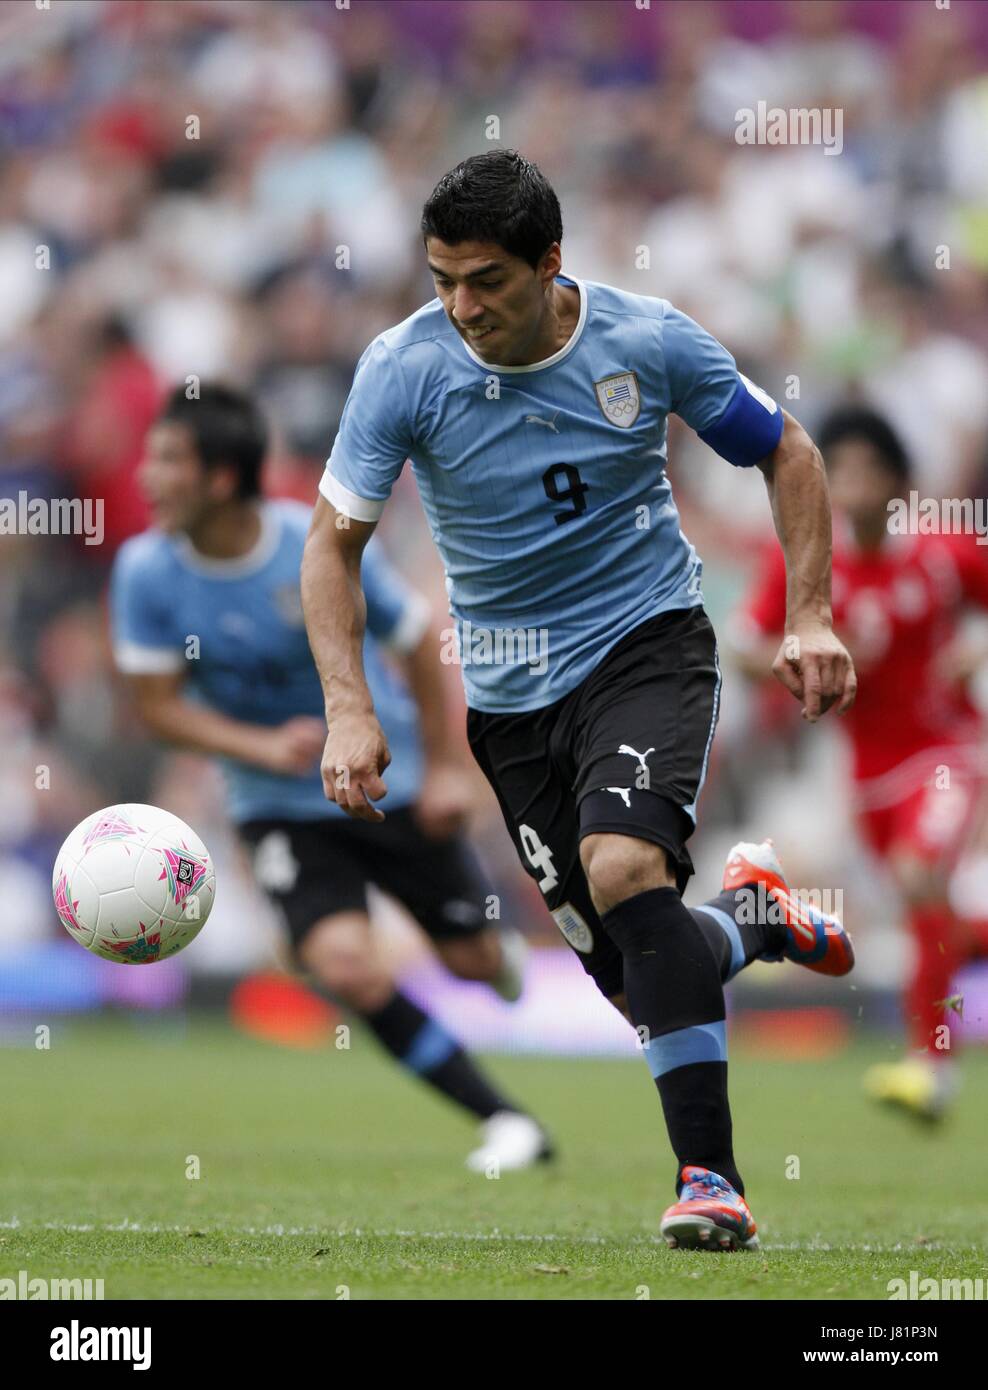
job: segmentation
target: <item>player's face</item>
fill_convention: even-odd
[[[561,265],[558,246],[549,250],[534,270],[525,260],[511,255],[494,242],[466,242],[450,245],[431,236],[426,244],[429,267],[433,274],[437,293],[452,324],[477,355],[490,362],[508,365],[525,361],[542,328],[546,307],[546,293]]]
[[[154,524],[166,532],[185,531],[195,526],[212,505],[210,479],[199,459],[192,433],[183,425],[172,422],[161,422],[152,427],[146,439],[144,454],[139,470],[139,482],[150,507]]]
[[[880,529],[888,520],[888,502],[900,494],[898,480],[869,443],[862,440],[848,439],[836,445],[829,453],[827,461],[831,497],[834,507],[845,515],[852,525],[870,530]]]

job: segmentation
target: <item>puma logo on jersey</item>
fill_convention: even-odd
[[[643,753],[639,753],[630,746],[626,744],[622,744],[618,750],[619,755],[626,754],[634,757],[639,762],[640,767],[647,772],[646,759],[651,752],[655,751],[654,747],[651,747]]]
[[[630,796],[630,788],[608,787],[603,790],[617,794],[623,798],[628,809],[631,809]]]
[[[558,408],[551,418],[547,419],[534,414],[529,414],[525,416],[525,423],[544,426],[553,432],[559,433],[555,423],[559,413]]]

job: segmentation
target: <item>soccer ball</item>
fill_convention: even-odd
[[[60,849],[53,870],[53,895],[58,916],[70,935],[86,949],[103,958],[129,964],[151,963],[175,954],[195,938],[210,914],[216,889],[213,863],[203,842],[181,819],[158,807],[129,803],[111,806],[90,815],[73,830]]]

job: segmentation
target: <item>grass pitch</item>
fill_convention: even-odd
[[[757,1255],[670,1252],[657,1236],[659,1218],[671,1198],[674,1167],[652,1083],[642,1062],[491,1057],[487,1065],[505,1088],[543,1118],[558,1142],[561,1157],[551,1168],[489,1180],[461,1167],[476,1132],[457,1112],[386,1060],[370,1037],[354,1032],[350,1050],[293,1051],[248,1038],[207,1017],[167,1024],[118,1018],[56,1024],[49,1050],[5,1048],[0,1166],[0,1276],[104,1278],[106,1298],[774,1299],[886,1299],[889,1279],[988,1277],[988,1197],[978,1175],[988,1143],[988,1054],[965,1056],[963,1102],[942,1128],[926,1131],[872,1107],[860,1094],[860,1074],[868,1062],[892,1055],[884,1042],[863,1043],[827,1062],[789,1062],[733,1049],[732,1092],[736,1149],[765,1249]]]

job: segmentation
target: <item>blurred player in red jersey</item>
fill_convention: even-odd
[[[860,674],[857,701],[844,720],[853,750],[854,806],[868,845],[887,865],[899,889],[914,945],[914,963],[904,1002],[912,1052],[904,1061],[871,1068],[864,1081],[870,1094],[930,1120],[939,1117],[957,1082],[950,1064],[949,1000],[952,975],[963,958],[982,951],[986,924],[958,922],[949,905],[948,884],[985,790],[984,730],[963,682],[971,663],[959,659],[958,620],[969,604],[988,609],[988,550],[971,535],[893,534],[890,504],[910,491],[910,463],[900,440],[885,418],[855,405],[835,412],[817,435],[828,469],[834,514],[833,617]],[[786,578],[781,550],[775,544],[766,551],[755,585],[734,625],[733,643],[740,668],[755,679],[769,674],[786,621]],[[776,660],[774,672],[787,686],[800,665]]]

